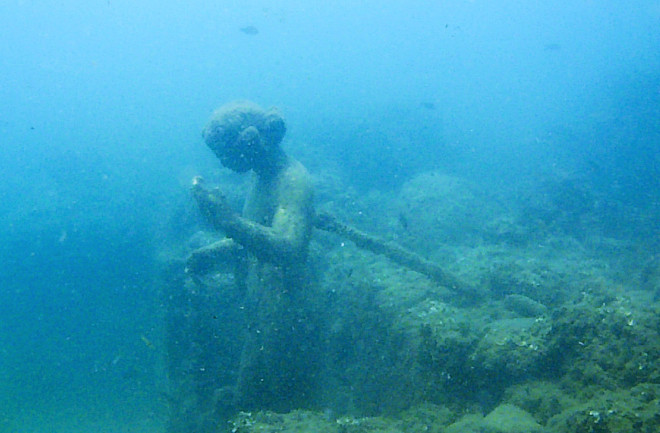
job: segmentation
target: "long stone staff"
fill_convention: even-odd
[[[337,220],[333,215],[323,212],[316,214],[314,226],[319,229],[337,234],[350,240],[358,246],[374,253],[383,255],[392,261],[424,275],[441,285],[454,291],[473,296],[479,296],[479,290],[469,286],[430,261],[392,241],[386,241],[368,234]]]

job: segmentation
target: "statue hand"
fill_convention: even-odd
[[[193,196],[197,202],[200,209],[209,222],[220,228],[225,224],[230,222],[237,218],[237,216],[230,207],[224,195],[216,188],[211,191],[204,187],[204,179],[197,175],[193,180],[192,185],[192,192]]]

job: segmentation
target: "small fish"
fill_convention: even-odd
[[[150,349],[155,349],[155,347],[154,345],[146,336],[142,335],[141,334],[140,338],[146,346]]]
[[[424,101],[420,103],[420,105],[421,107],[428,110],[435,110],[436,108],[436,107],[435,103],[427,101]]]
[[[403,213],[399,213],[398,219],[399,221],[400,226],[401,225],[403,229],[407,231],[409,226],[408,220],[405,214]]]
[[[245,26],[240,28],[240,31],[247,35],[252,35],[250,36],[256,35],[260,32],[259,31],[255,26],[249,25],[250,26]]]

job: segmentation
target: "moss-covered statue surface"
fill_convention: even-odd
[[[303,167],[280,151],[285,126],[278,114],[248,104],[227,106],[214,115],[203,136],[224,165],[240,172],[251,170],[256,174],[242,214],[233,211],[222,196],[197,181],[192,191],[206,220],[226,238],[211,233],[201,247],[189,248],[188,274],[173,272],[168,321],[172,419],[170,431],[295,432],[367,433],[372,432],[494,433],[529,432],[627,433],[660,431],[660,265],[648,246],[624,237],[607,236],[595,226],[597,207],[582,205],[572,186],[560,185],[542,198],[503,193],[499,196],[468,181],[439,172],[422,173],[388,194],[376,191],[359,195],[334,176],[317,177],[317,209],[333,213],[355,228],[419,253],[478,293],[459,291],[380,255],[376,255],[335,234],[314,230],[310,180]]]
[[[179,387],[171,429],[203,431],[210,430],[227,415],[239,409],[269,409],[282,411],[305,406],[315,392],[319,358],[316,317],[305,297],[313,297],[307,266],[307,252],[312,229],[313,195],[309,174],[300,163],[286,155],[280,146],[286,128],[283,120],[276,110],[264,110],[248,101],[226,105],[216,111],[203,132],[204,140],[224,166],[238,173],[252,172],[253,180],[241,214],[235,212],[219,189],[208,189],[200,177],[193,179],[192,193],[204,218],[225,237],[193,251],[187,261],[186,273],[191,277],[187,284],[192,297],[233,299],[234,304],[225,304],[223,309],[208,309],[212,299],[201,302],[203,310],[190,310],[199,330],[209,329],[206,340],[198,339],[195,327],[188,329],[194,340],[191,357],[195,360],[194,377],[188,377],[175,367],[170,373]],[[194,397],[191,411],[199,410],[199,416],[180,410],[187,393]],[[228,336],[233,342],[226,347],[216,344]],[[234,356],[228,357],[220,354],[230,347]],[[212,322],[223,322],[228,319],[235,323],[217,325]]]

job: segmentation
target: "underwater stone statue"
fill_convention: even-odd
[[[203,132],[204,141],[226,167],[238,173],[252,172],[255,177],[241,214],[234,212],[220,191],[207,189],[199,176],[193,180],[192,192],[202,214],[213,227],[227,235],[224,239],[194,251],[187,261],[187,272],[194,278],[219,268],[233,272],[239,287],[244,290],[244,307],[247,326],[243,337],[243,348],[239,364],[236,385],[217,392],[220,403],[238,410],[263,409],[282,411],[308,406],[316,368],[314,322],[306,308],[305,293],[309,283],[306,260],[313,224],[313,192],[309,176],[302,164],[285,154],[280,145],[286,131],[284,120],[276,110],[264,110],[250,102],[235,102],[224,106],[215,112]]]

